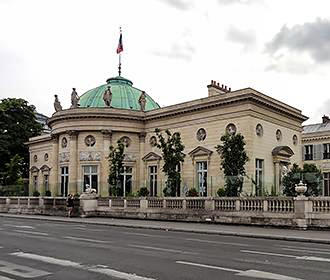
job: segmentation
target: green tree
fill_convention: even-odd
[[[23,99],[7,98],[0,100],[0,177],[8,177],[7,173],[8,169],[7,164],[10,164],[11,160],[17,161],[17,157],[14,159],[17,154],[23,160],[16,172],[21,175],[19,176],[28,177],[29,171],[29,154],[28,147],[24,143],[28,141],[30,137],[40,135],[42,130],[42,125],[36,121],[35,108],[33,105],[28,105],[28,102]]]
[[[123,191],[121,187],[121,175],[123,172],[123,161],[125,156],[124,153],[124,145],[119,139],[117,142],[117,147],[110,146],[109,161],[109,165],[110,171],[108,181],[110,186],[109,189],[109,195],[112,196],[121,196],[123,195]]]
[[[21,175],[22,169],[23,164],[24,166],[23,158],[16,154],[14,157],[12,157],[9,163],[6,163],[6,170],[5,174],[4,183],[6,185],[13,185],[18,183],[18,179],[21,178],[22,174]]]
[[[225,177],[225,196],[238,196],[242,190],[243,184],[243,179],[245,174],[245,165],[249,159],[245,151],[245,145],[244,136],[239,133],[235,134],[229,134],[227,133],[221,137],[222,144],[215,147],[217,151],[220,155],[221,161],[221,169],[223,170]]]
[[[180,196],[180,188],[181,178],[179,169],[180,167],[180,163],[184,162],[185,154],[183,153],[184,147],[182,142],[180,133],[176,133],[172,134],[168,129],[165,132],[167,137],[165,138],[162,134],[158,128],[155,131],[159,141],[156,146],[161,149],[164,163],[162,170],[167,177],[166,183],[166,187],[164,188],[164,192],[165,196]]]
[[[302,170],[297,164],[293,164],[293,166],[287,174],[287,175],[283,177],[283,181],[282,181],[284,188],[283,193],[288,196],[296,196],[295,185],[301,181],[307,185],[307,190],[305,194],[307,196],[317,196],[321,194],[322,182],[322,173],[315,164],[304,164]]]

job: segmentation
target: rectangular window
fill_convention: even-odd
[[[38,189],[38,176],[33,176],[33,183],[34,191],[37,191]]]
[[[98,170],[97,165],[91,165],[89,166],[83,166],[83,173],[84,183],[83,188],[84,192],[87,188],[91,188],[96,190],[97,193],[98,191]]]
[[[49,191],[49,175],[44,175],[44,185],[45,191]]]
[[[306,145],[304,146],[305,150],[305,160],[313,160],[313,145]]]
[[[326,143],[328,144],[323,144],[323,159],[330,159],[330,143]]]
[[[149,186],[150,196],[154,197],[157,196],[157,166],[149,166]]]
[[[200,161],[202,162],[197,162],[197,177],[198,191],[200,196],[207,196],[207,161]]]
[[[255,166],[255,174],[256,190],[256,194],[257,196],[261,196],[262,195],[263,187],[264,169],[264,160],[260,159],[256,159]]]
[[[124,166],[124,170],[122,174],[121,175],[121,189],[122,193],[118,195],[123,196],[128,196],[126,195],[132,192],[132,171],[133,171],[132,167],[128,166]]]
[[[326,173],[323,174],[324,178],[323,181],[324,179],[324,196],[330,196],[330,172]]]
[[[65,167],[61,167],[61,196],[66,197],[68,194],[68,190],[69,174],[69,169],[66,165]]]

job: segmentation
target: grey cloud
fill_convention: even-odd
[[[170,58],[173,59],[180,59],[188,61],[191,61],[193,55],[195,51],[195,49],[192,45],[188,44],[188,43],[184,45],[180,45],[176,43],[173,43],[169,51],[153,51],[152,53],[157,56]]]
[[[186,11],[187,10],[191,9],[193,5],[192,1],[188,0],[161,0],[162,2],[167,4],[175,8]]]
[[[248,49],[256,44],[256,36],[255,31],[251,30],[240,30],[235,27],[231,26],[228,30],[226,36],[227,39],[235,43],[238,43],[243,45],[245,49]]]
[[[285,48],[291,51],[298,53],[308,53],[312,59],[316,62],[321,63],[325,63],[330,62],[330,21],[326,19],[318,19],[314,22],[311,22],[293,26],[294,27],[288,28],[287,26],[283,26],[281,29],[267,45],[266,43],[266,52],[273,56],[279,50]]]

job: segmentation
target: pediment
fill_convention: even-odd
[[[141,159],[144,161],[162,160],[160,159],[163,158],[159,155],[153,152],[150,152]]]
[[[50,171],[51,168],[49,166],[45,165],[44,165],[40,168],[41,172],[45,172]]]
[[[272,155],[275,156],[280,156],[284,157],[289,158],[294,155],[294,153],[292,149],[290,147],[286,146],[279,146],[275,147],[272,151]]]
[[[188,153],[191,157],[202,156],[209,156],[214,152],[204,147],[200,146],[199,146],[197,147]]]
[[[32,166],[30,169],[30,172],[33,173],[38,173],[39,171],[39,170],[36,166]]]

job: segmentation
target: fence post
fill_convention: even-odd
[[[265,199],[263,201],[263,211],[266,212],[268,211],[268,201],[269,200]]]
[[[209,198],[205,199],[205,210],[212,211],[216,210],[215,209],[214,200],[213,198]]]
[[[239,198],[235,200],[235,209],[236,211],[240,211],[240,199]]]
[[[141,198],[140,203],[140,208],[143,209],[147,209],[148,207],[148,202],[147,198]]]
[[[187,201],[186,198],[184,198],[182,204],[182,209],[186,210]]]
[[[304,196],[299,196],[294,198],[294,215],[293,224],[300,229],[304,229],[303,230],[307,229],[310,223],[310,219],[309,218],[312,211],[312,201],[309,201],[308,197]]]

